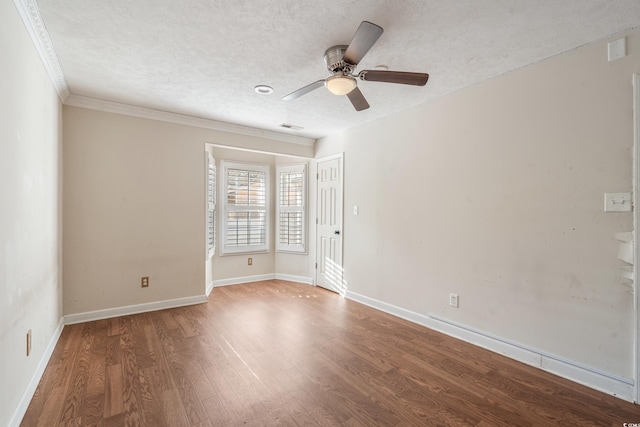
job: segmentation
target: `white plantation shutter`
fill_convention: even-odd
[[[223,162],[225,198],[225,215],[223,228],[224,236],[224,243],[221,249],[221,253],[241,253],[263,251],[268,251],[268,166]]]
[[[207,246],[209,258],[213,256],[215,252],[216,238],[216,171],[215,160],[208,151],[206,154],[207,164]]]
[[[306,174],[306,164],[298,164],[296,165],[284,165],[276,167],[277,185],[278,192],[277,199],[277,230],[276,251],[291,252],[306,253],[306,189],[307,185]]]

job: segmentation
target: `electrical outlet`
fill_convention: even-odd
[[[456,294],[451,293],[449,296],[449,304],[451,307],[458,308],[459,306],[459,296]]]
[[[30,330],[29,329],[26,335],[26,355],[29,356],[31,352],[32,348],[32,331]]]
[[[632,212],[632,193],[628,192],[624,193],[605,193],[605,201],[604,212]]]
[[[149,285],[149,277],[147,276],[143,276],[141,279],[141,287],[144,288],[148,287]]]
[[[248,259],[248,265],[251,266],[252,264],[252,259],[250,256]]]

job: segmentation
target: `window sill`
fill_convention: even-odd
[[[302,255],[308,255],[308,252],[305,250],[290,250],[280,249],[275,251],[277,252],[275,253],[293,254]]]

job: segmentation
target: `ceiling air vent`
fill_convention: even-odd
[[[304,129],[303,127],[290,124],[284,123],[279,126],[288,129],[294,130],[298,131]]]

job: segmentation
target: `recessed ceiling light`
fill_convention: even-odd
[[[380,64],[382,65],[377,65],[373,68],[376,70],[385,71],[389,69],[390,68],[386,65],[384,65]]]
[[[265,95],[273,93],[274,91],[272,87],[265,85],[256,85],[254,89],[258,94],[262,94]]]

